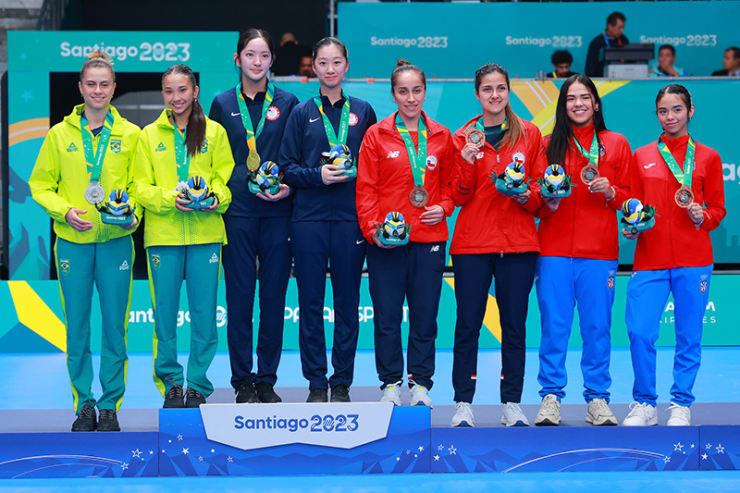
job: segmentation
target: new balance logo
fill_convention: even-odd
[[[67,148],[66,151],[67,152],[74,152],[78,150],[78,149],[72,141]]]
[[[213,253],[210,259],[209,258],[209,263],[214,264],[212,263],[216,263],[220,260],[219,259],[216,253]]]
[[[123,271],[130,270],[130,268],[129,264],[125,259],[122,264],[119,267],[119,271]]]
[[[397,158],[399,156],[400,152],[401,151],[390,151],[387,156],[387,159],[393,158]]]
[[[653,162],[645,165],[644,164],[644,169],[649,169],[657,164]]]
[[[438,252],[440,251],[440,247],[439,245],[435,245],[431,247],[430,252],[431,253]]]
[[[166,151],[166,147],[165,146],[161,141],[157,147],[156,146],[155,152],[159,152]]]

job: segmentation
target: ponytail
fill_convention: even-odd
[[[191,112],[186,129],[186,135],[185,144],[189,155],[193,156],[200,151],[201,146],[205,140],[206,130],[206,118],[203,110],[197,98],[194,98],[192,105]],[[174,74],[182,74],[188,77],[194,90],[197,86],[197,82],[193,71],[187,66],[183,64],[178,64],[170,67],[165,71],[162,77],[162,83],[167,76]]]

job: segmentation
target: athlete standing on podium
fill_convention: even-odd
[[[366,245],[358,224],[355,202],[355,181],[348,169],[322,159],[322,154],[346,146],[351,156],[342,162],[356,160],[365,131],[376,122],[375,112],[368,103],[343,93],[342,80],[349,66],[345,44],[335,38],[324,38],[315,45],[312,56],[314,68],[320,84],[319,95],[294,107],[285,129],[279,163],[285,174],[285,182],[294,189],[291,235],[300,308],[299,339],[303,375],[309,382],[308,402],[328,402],[328,387],[332,387],[331,401],[349,402],[349,388],[352,383],[359,328],[358,310],[360,281]],[[334,339],[332,347],[332,364],[335,373],[327,380],[327,366],[323,311],[327,264],[330,270],[334,301]]]
[[[289,237],[291,207],[290,188],[282,183],[277,193],[264,192],[252,194],[247,182],[262,162],[277,162],[283,132],[290,113],[298,101],[294,95],[277,87],[266,78],[275,57],[268,32],[258,29],[250,29],[240,34],[234,59],[241,79],[236,87],[216,96],[210,110],[210,118],[223,126],[227,131],[236,164],[228,185],[232,195],[232,203],[223,218],[229,243],[223,249],[223,258],[228,316],[227,329],[232,376],[231,383],[235,390],[237,403],[282,402],[274,390],[282,349],[285,299],[290,270],[291,257]],[[256,278],[259,277],[259,329],[257,343],[257,374],[253,373],[253,312]]]

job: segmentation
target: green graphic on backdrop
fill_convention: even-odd
[[[484,63],[494,61],[507,67],[513,77],[534,77],[539,70],[551,71],[550,56],[555,50],[566,49],[574,56],[573,70],[581,73],[584,69],[588,44],[604,30],[606,17],[616,9],[627,16],[625,34],[632,43],[672,44],[677,49],[677,64],[687,70],[690,75],[706,76],[721,68],[723,52],[727,47],[740,45],[740,34],[735,23],[721,20],[740,18],[740,1],[662,1],[658,2],[553,2],[539,3],[506,2],[486,3],[470,2],[390,3],[338,2],[338,35],[347,45],[351,61],[351,77],[387,77],[399,58],[408,59],[423,68],[430,77],[451,78],[472,77],[476,69]]]

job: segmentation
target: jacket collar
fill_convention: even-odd
[[[399,112],[395,112],[378,123],[379,129],[383,132],[391,134],[398,134],[395,126],[396,116]],[[424,118],[429,137],[443,131],[445,127],[428,117],[424,111],[422,111],[422,117]]]
[[[71,113],[64,118],[64,121],[79,130],[81,129],[81,116],[84,111],[84,103],[74,106]],[[117,135],[122,135],[122,125],[125,120],[114,106],[110,105],[109,109],[114,119],[113,127],[111,133]]]

